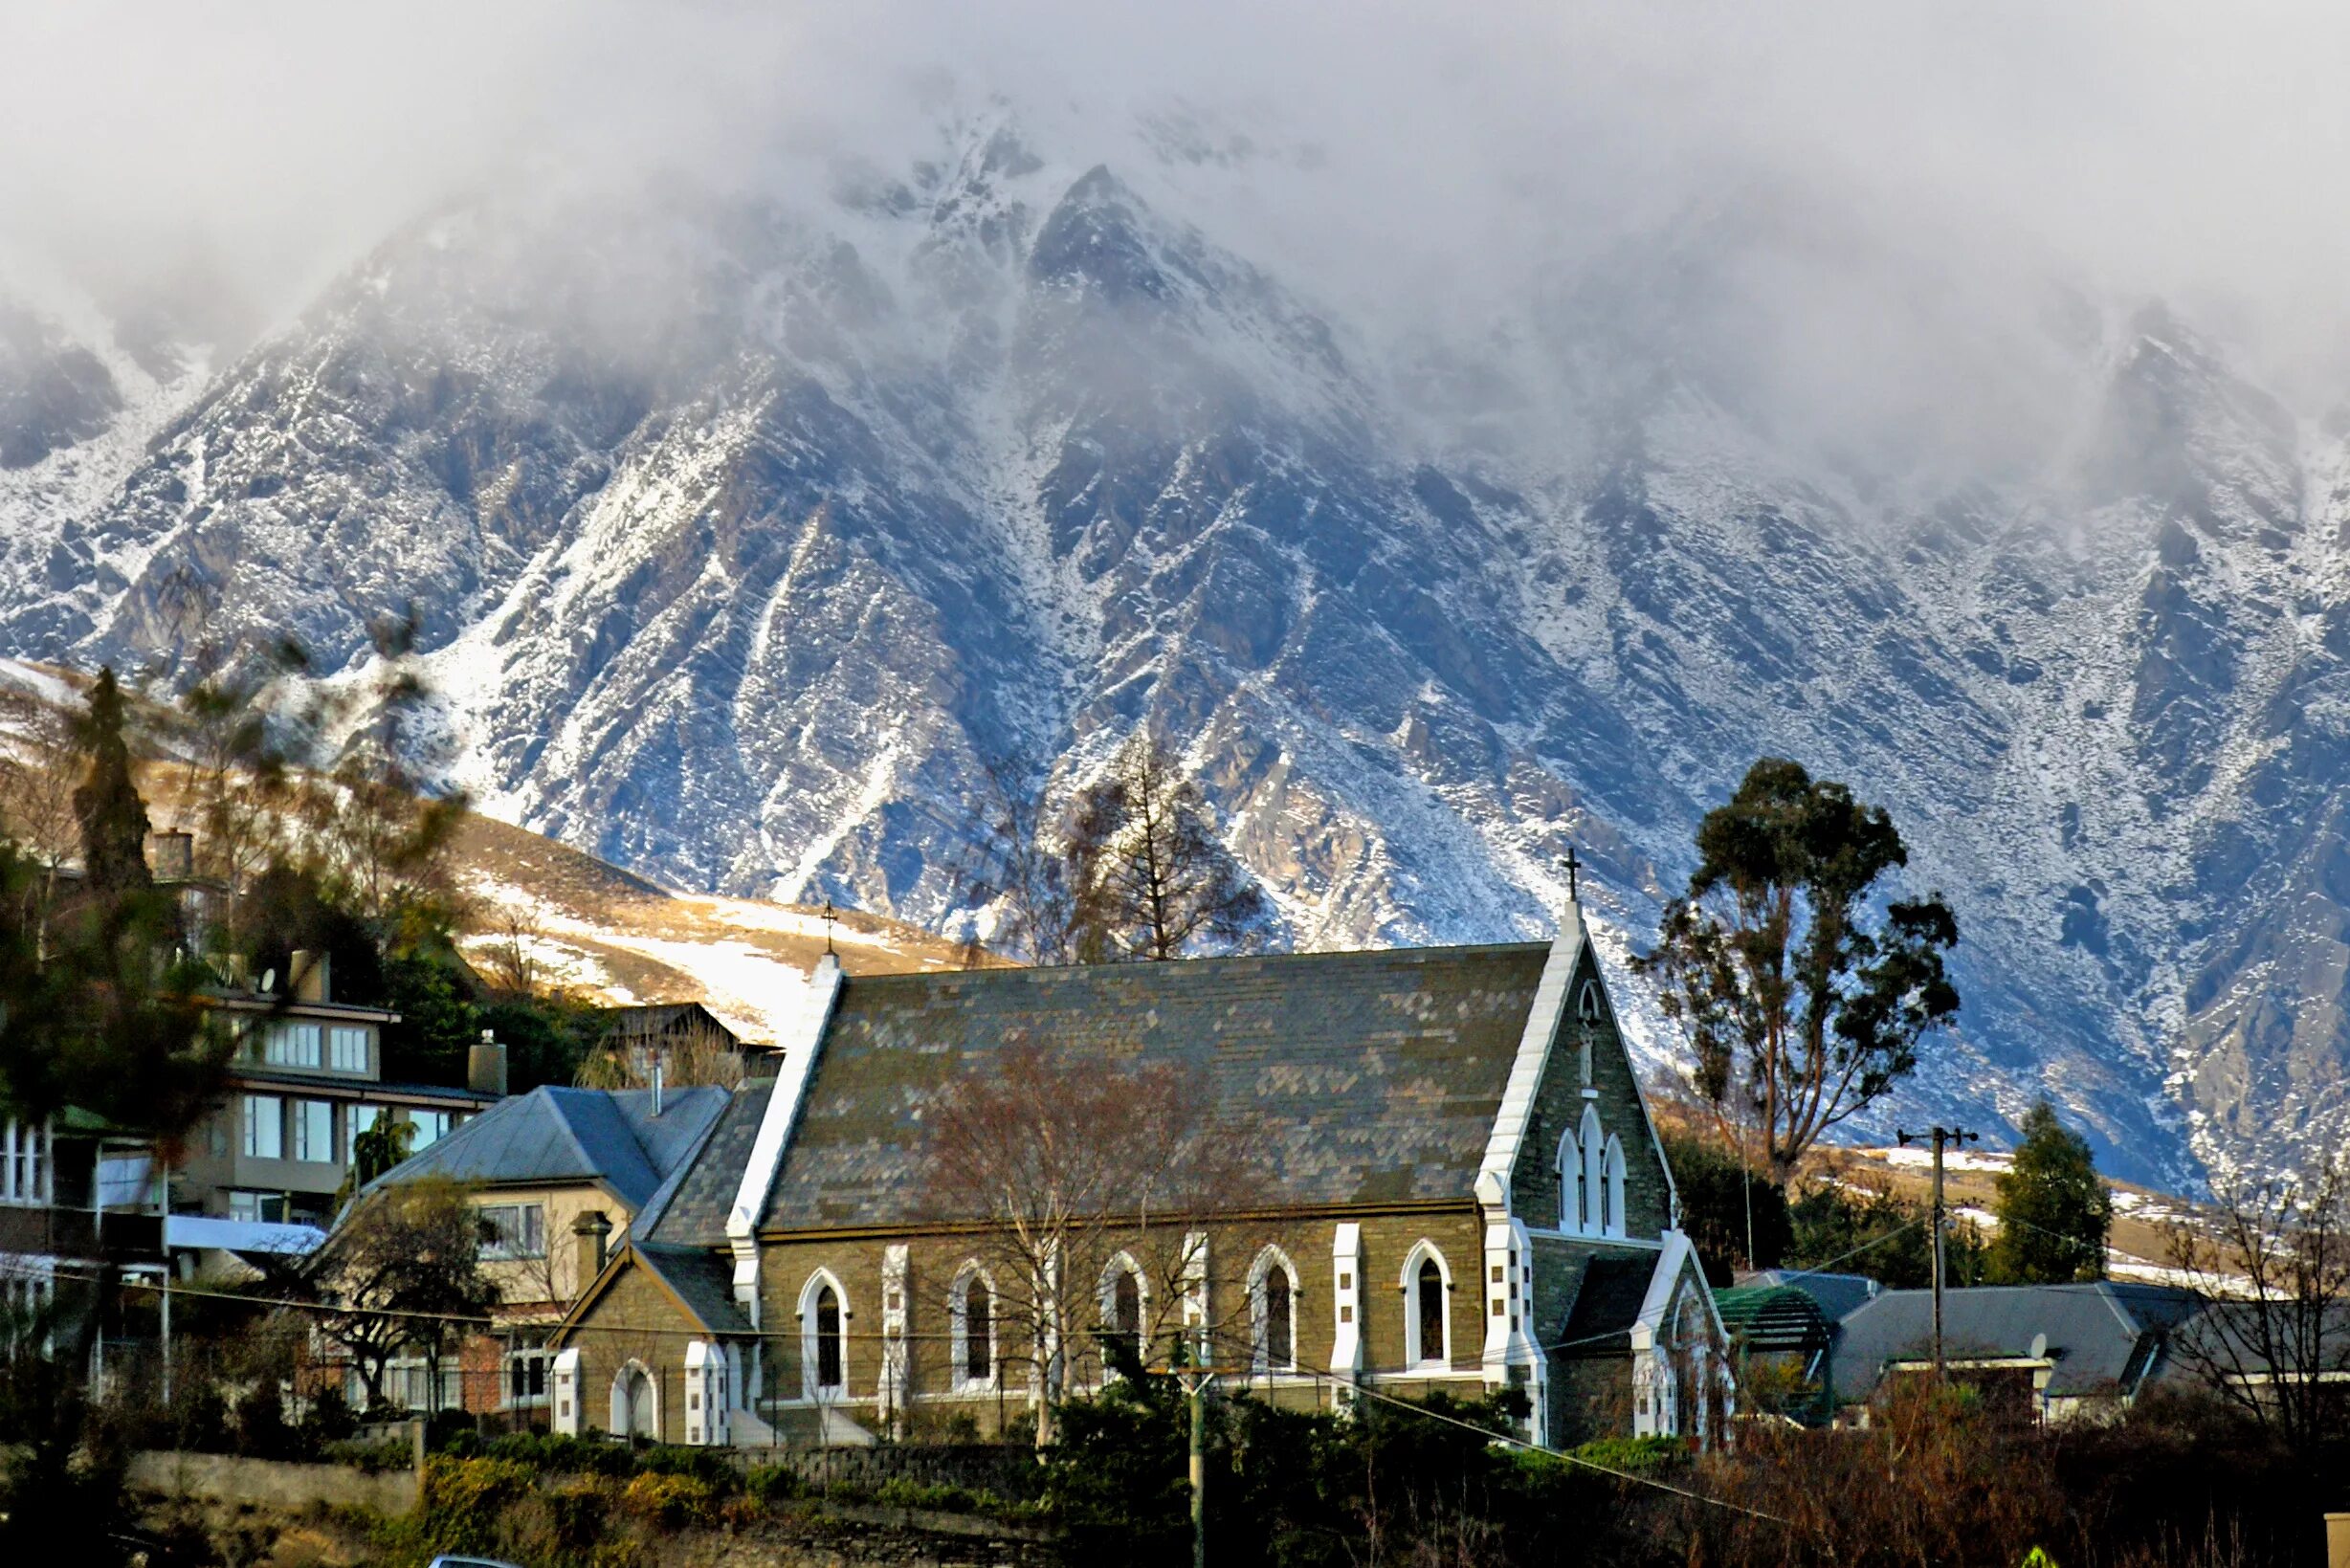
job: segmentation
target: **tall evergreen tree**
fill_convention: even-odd
[[[2113,1207],[2111,1193],[2097,1174],[2087,1139],[2064,1126],[2045,1098],[2027,1115],[2010,1170],[1998,1177],[1993,1209],[2002,1226],[1990,1257],[1993,1276],[2005,1284],[2068,1283],[2104,1278]]]
[[[1796,762],[1766,757],[1755,762],[1731,801],[1704,816],[1696,837],[1699,862],[1685,894],[1665,910],[1657,947],[1634,965],[1661,982],[1659,1004],[1689,1031],[1697,1053],[1694,1079],[1727,1140],[1752,1127],[1775,1179],[1784,1184],[1812,1143],[1915,1070],[1920,1037],[1958,1011],[1959,996],[1945,976],[1942,953],[1957,941],[1956,917],[1940,896],[1878,901],[1881,882],[1908,861],[1906,848],[1884,808],[1859,804],[1845,784],[1813,778]]]
[[[153,879],[144,855],[149,822],[144,803],[139,794],[124,736],[124,701],[112,669],[102,667],[90,694],[79,740],[89,760],[88,773],[72,799],[80,829],[86,884],[96,894],[110,894],[150,887]]]

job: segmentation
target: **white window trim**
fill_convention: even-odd
[[[838,1402],[848,1398],[851,1309],[849,1295],[841,1282],[829,1269],[820,1268],[810,1274],[800,1294],[798,1308],[802,1344],[802,1400],[806,1402]],[[840,1384],[823,1385],[817,1382],[819,1365],[817,1317],[817,1305],[823,1288],[831,1287],[840,1311]]]
[[[1139,1350],[1146,1351],[1152,1339],[1149,1279],[1132,1255],[1121,1248],[1105,1266],[1097,1283],[1097,1332],[1104,1338],[1114,1331],[1115,1285],[1120,1274],[1132,1275],[1136,1287],[1136,1336]],[[1104,1380],[1117,1376],[1108,1366],[1106,1354],[1103,1358]]]
[[[1275,1244],[1260,1249],[1248,1277],[1251,1327],[1251,1359],[1253,1371],[1259,1376],[1295,1372],[1298,1369],[1297,1306],[1300,1277],[1293,1260]],[[1286,1361],[1275,1364],[1270,1358],[1270,1304],[1266,1282],[1276,1270],[1284,1275],[1288,1285],[1289,1356]]]
[[[1001,1367],[999,1349],[1001,1312],[999,1297],[988,1272],[975,1261],[969,1261],[958,1272],[949,1288],[950,1351],[950,1389],[954,1392],[988,1393],[995,1389]],[[975,1284],[985,1292],[988,1309],[987,1331],[987,1377],[975,1379],[967,1375],[969,1338],[966,1304],[968,1292]]]
[[[1624,1239],[1628,1229],[1625,1211],[1626,1158],[1619,1138],[1612,1134],[1607,1138],[1603,1159],[1604,1183],[1602,1194],[1603,1220],[1602,1234],[1610,1239]]]
[[[1406,1309],[1404,1315],[1404,1364],[1408,1372],[1450,1371],[1453,1355],[1452,1293],[1454,1281],[1447,1258],[1431,1240],[1422,1237],[1407,1255],[1399,1283]],[[1424,1261],[1433,1261],[1438,1269],[1443,1291],[1440,1321],[1443,1342],[1441,1358],[1432,1359],[1420,1355],[1420,1304],[1418,1298],[1419,1275]]]
[[[1556,1161],[1556,1169],[1560,1183],[1558,1230],[1563,1234],[1582,1234],[1583,1228],[1584,1186],[1581,1148],[1573,1130],[1563,1133]]]
[[[1583,1160],[1581,1232],[1596,1236],[1606,1234],[1601,1212],[1603,1198],[1605,1134],[1595,1106],[1585,1105],[1578,1138]]]
[[[610,1388],[610,1410],[612,1436],[627,1441],[633,1425],[633,1408],[630,1411],[632,1419],[625,1426],[619,1420],[619,1402],[630,1373],[633,1371],[644,1376],[651,1394],[653,1441],[658,1443],[665,1440],[665,1428],[663,1423],[661,1380],[651,1367],[636,1358],[631,1358],[616,1368]]]

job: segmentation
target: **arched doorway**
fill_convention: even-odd
[[[656,1390],[647,1370],[639,1361],[630,1360],[615,1375],[610,1401],[610,1431],[619,1436],[657,1441],[660,1436]]]

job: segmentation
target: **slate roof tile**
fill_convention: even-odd
[[[1171,1062],[1200,1068],[1224,1115],[1247,1117],[1263,1131],[1270,1156],[1269,1204],[1378,1204],[1469,1197],[1549,947],[1530,943],[1070,967],[938,972],[845,980],[790,1148],[770,1194],[762,1227],[898,1226],[918,1221],[922,1209],[920,1109],[926,1099],[1017,1044],[1115,1068]],[[719,1180],[688,1201],[702,1173],[687,1179],[659,1240],[722,1239],[723,1213],[743,1166],[721,1129],[699,1164],[718,1168]]]

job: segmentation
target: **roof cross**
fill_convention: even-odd
[[[835,955],[833,932],[837,914],[831,898],[828,896],[822,908],[822,917],[825,922],[826,938],[826,954]]]
[[[1579,903],[1579,872],[1582,866],[1574,845],[1570,842],[1564,854],[1557,861],[1566,872],[1569,884],[1569,903]]]

